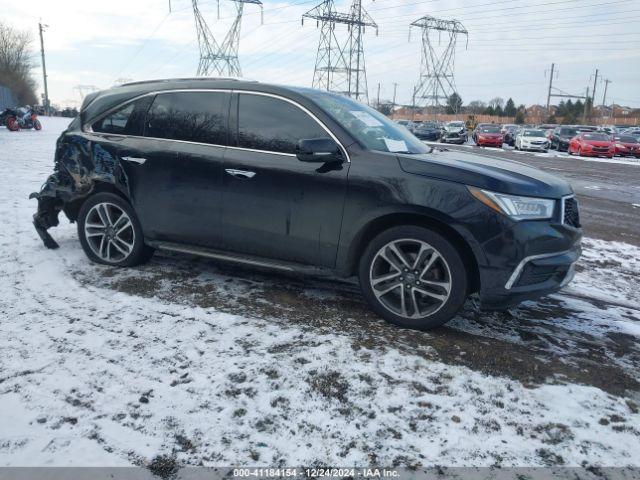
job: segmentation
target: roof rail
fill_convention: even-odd
[[[200,81],[217,80],[240,81],[248,81],[255,82],[255,80],[248,79],[239,77],[189,77],[185,78],[178,78],[160,79],[146,80],[124,83],[117,86],[121,87],[154,83],[161,83],[179,81]]]

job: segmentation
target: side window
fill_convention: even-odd
[[[135,108],[135,102],[133,102],[106,116],[100,120],[92,124],[91,129],[95,132],[104,133],[125,134],[129,134],[131,129],[126,127],[131,126],[132,122],[130,120]]]
[[[228,94],[221,92],[174,92],[158,94],[155,99],[147,115],[144,135],[149,137],[188,141],[221,145],[225,145],[227,140],[226,115],[228,104]]]
[[[238,128],[238,147],[282,153],[295,153],[298,141],[302,139],[325,138],[329,136],[325,130],[311,117],[298,107],[283,100],[267,96],[241,93],[239,97]]]

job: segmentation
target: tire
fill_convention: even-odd
[[[35,120],[34,125],[34,129],[38,131],[42,129],[42,125],[40,121],[39,120]]]
[[[89,259],[96,263],[113,266],[128,267],[141,264],[149,260],[154,253],[154,249],[145,245],[142,231],[138,218],[130,204],[121,197],[112,193],[105,192],[96,194],[86,199],[79,212],[77,222],[78,234],[83,250]],[[101,234],[107,230],[108,235]]]
[[[582,152],[581,147],[579,147],[577,153],[578,156],[582,156]]]
[[[420,330],[426,330],[438,327],[452,319],[465,302],[468,282],[466,270],[460,255],[454,246],[441,234],[426,228],[417,226],[399,226],[388,229],[376,236],[367,246],[360,260],[358,273],[362,292],[366,301],[375,312],[387,321],[398,326]],[[402,265],[401,258],[394,253],[393,248],[403,253],[406,264]],[[401,300],[405,301],[404,311]],[[421,250],[420,259],[416,258]]]
[[[9,117],[6,121],[6,125],[9,131],[19,131],[20,127],[15,117]]]

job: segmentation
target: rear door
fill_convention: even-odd
[[[146,116],[143,137],[130,137],[118,152],[123,164],[129,164],[128,170],[131,179],[133,203],[142,225],[145,236],[157,240],[216,247],[221,241],[220,229],[222,170],[222,164],[228,133],[228,113],[230,93],[222,91],[177,91],[160,93],[155,96]]]
[[[306,163],[297,159],[295,152],[299,139],[330,138],[328,131],[310,113],[293,102],[273,95],[247,92],[234,93],[231,118],[233,136],[232,143],[225,156],[223,179],[223,208],[221,226],[225,248],[229,250],[269,258],[330,267],[334,266],[342,219],[349,163],[328,164]]]

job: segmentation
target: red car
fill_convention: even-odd
[[[636,137],[629,135],[623,135],[614,135],[613,138],[615,153],[616,156],[634,156],[640,159],[640,141]]]
[[[503,144],[504,138],[499,126],[493,125],[486,126],[482,126],[477,128],[476,136],[475,141],[478,146],[497,147],[501,149]]]
[[[598,132],[582,132],[569,141],[568,154],[577,154],[581,156],[605,156],[609,158],[613,158],[615,152],[615,148],[610,136],[604,133]]]

